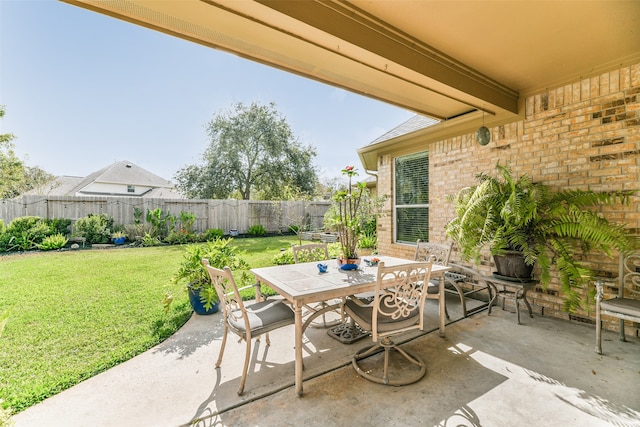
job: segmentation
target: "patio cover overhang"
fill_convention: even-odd
[[[318,0],[296,1],[250,0],[61,0],[75,5],[198,43],[399,106],[442,121],[423,133],[422,143],[471,132],[484,122],[489,128],[523,118],[525,96],[640,61],[640,1],[605,1],[416,1]],[[382,142],[358,150],[366,170],[377,170],[377,156],[391,147]]]

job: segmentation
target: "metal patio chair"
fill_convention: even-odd
[[[289,306],[280,300],[266,300],[244,305],[239,291],[252,286],[238,288],[235,282],[229,267],[225,267],[221,270],[210,266],[207,259],[203,259],[202,262],[206,268],[214,285],[223,309],[224,325],[224,333],[219,356],[215,367],[220,368],[226,343],[228,331],[230,330],[246,342],[246,350],[243,371],[238,391],[238,396],[243,394],[251,352],[251,340],[255,338],[259,339],[261,335],[266,335],[266,344],[270,346],[269,332],[282,327],[294,324],[294,313]]]
[[[311,243],[295,246],[297,245],[292,244],[292,248],[295,264],[306,262],[327,261],[329,258],[328,247],[327,243]],[[342,314],[342,310],[339,311],[340,318],[332,321],[327,321],[325,312],[321,315],[322,319],[321,323],[316,322],[310,324],[311,327],[322,328],[328,328],[339,324],[344,321],[344,317]],[[324,301],[313,305],[305,305],[305,308],[312,313],[322,310],[326,310],[330,304]]]
[[[433,263],[444,266],[448,266],[453,244],[452,242],[448,244],[434,243],[429,242],[418,239],[416,243],[416,250],[414,260],[419,261],[427,261],[433,256]],[[439,290],[439,280],[445,280],[445,276],[439,278],[430,280],[427,290],[427,299],[432,299],[439,300],[440,295]],[[448,320],[450,318],[445,301],[445,315]],[[462,294],[460,298],[464,298]]]
[[[381,384],[397,386],[409,384],[419,381],[426,373],[426,366],[422,359],[397,345],[392,340],[392,336],[413,330],[424,330],[424,305],[427,294],[427,290],[433,262],[424,262],[385,267],[382,261],[378,267],[377,279],[373,302],[365,305],[359,298],[349,298],[345,305],[345,312],[363,329],[371,332],[374,344],[357,351],[352,358],[352,365],[358,374],[368,380]],[[391,355],[396,353],[416,367],[409,375],[392,377],[389,372],[389,360]],[[382,349],[384,353],[383,366],[364,370],[360,365],[362,360]],[[406,372],[407,368],[400,371]]]
[[[602,315],[611,316],[615,317],[619,319],[619,335],[621,341],[626,341],[625,330],[625,321],[640,323],[640,252],[636,252],[626,255],[620,254],[619,261],[618,284],[617,282],[618,291],[617,296],[610,298],[604,298],[604,281],[600,280],[596,281],[596,353],[602,354],[602,347],[601,343],[602,337]]]

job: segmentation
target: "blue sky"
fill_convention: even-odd
[[[85,176],[116,161],[128,160],[171,181],[176,171],[186,165],[198,162],[208,143],[204,127],[217,113],[228,110],[233,103],[274,102],[302,144],[316,146],[318,155],[315,162],[323,178],[338,177],[344,165],[353,164],[362,170],[356,150],[411,117],[413,113],[387,104],[256,63],[227,53],[202,46],[54,0],[0,0],[0,105],[6,106],[6,115],[0,122],[0,133],[14,133],[16,152],[30,166],[38,166],[56,175]]]

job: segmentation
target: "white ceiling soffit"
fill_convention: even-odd
[[[517,93],[410,37],[365,14],[353,12],[347,3],[329,1],[261,2],[246,0],[182,0],[176,1],[140,0],[62,0],[69,3],[218,49],[374,98],[429,116],[443,120],[481,109],[492,115],[513,116],[517,111]],[[362,34],[355,44],[343,40],[349,34]]]
[[[523,113],[523,100],[525,96],[640,61],[640,1],[608,0],[542,1],[461,0],[455,1],[432,0],[380,1],[362,0],[300,0],[292,1],[270,0],[61,0],[72,4],[234,54],[393,104],[434,118],[459,122],[463,115],[470,129],[485,119],[488,127],[514,120]],[[485,117],[467,113],[484,109]]]

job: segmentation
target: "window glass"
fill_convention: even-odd
[[[131,185],[128,185],[127,188],[127,192],[131,193],[135,193],[135,186]]]
[[[428,240],[429,232],[429,157],[427,151],[406,156],[395,158],[395,204],[394,208],[395,220],[395,230],[396,242],[403,243],[415,243],[417,239]]]

